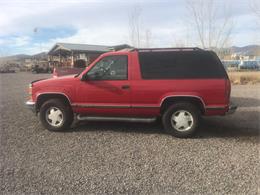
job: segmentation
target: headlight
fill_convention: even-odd
[[[28,92],[30,96],[31,99],[32,95],[32,84],[30,83],[29,85]]]

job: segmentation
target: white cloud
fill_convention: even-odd
[[[8,37],[1,39],[0,40],[0,46],[8,45],[12,47],[21,47],[29,44],[31,39],[29,36],[18,36],[16,37]]]
[[[19,36],[21,37],[17,37],[13,38],[13,44],[14,42],[13,46],[19,47],[24,46],[28,44],[29,44],[29,43],[31,39],[29,36]]]
[[[20,48],[19,53],[22,48],[25,53],[35,53],[48,50],[57,42],[64,42],[94,44],[113,45],[125,43],[129,43],[128,30],[128,18],[129,12],[134,4],[138,3],[142,8],[142,43],[145,39],[144,34],[146,29],[151,30],[151,44],[155,47],[167,47],[172,46],[178,42],[185,42],[185,44],[194,45],[197,37],[195,30],[187,30],[187,24],[183,19],[188,17],[186,12],[184,1],[180,0],[170,1],[143,0],[125,1],[114,0],[110,1],[98,0],[40,0],[36,1],[14,0],[1,0],[0,3],[1,10],[0,15],[0,46],[11,44],[15,48]],[[258,31],[251,29],[254,18],[251,14],[247,4],[242,0],[230,0],[233,7],[236,22],[236,26],[233,36],[233,45],[244,45],[253,43],[259,39],[252,37],[257,37]],[[72,28],[76,30],[76,34],[63,38],[51,38],[44,43],[32,42],[33,30],[35,27],[44,28]],[[225,4],[225,0],[215,0],[219,4]]]
[[[63,42],[80,43],[96,44],[105,45],[112,45],[119,44],[126,41],[128,38],[127,29],[118,27],[107,27],[103,26],[103,27],[88,29],[90,28],[85,28],[79,29],[79,31],[74,35],[69,37],[63,38],[59,38],[51,41],[59,42]]]

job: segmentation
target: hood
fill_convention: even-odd
[[[75,75],[66,75],[68,76],[57,77],[49,78],[40,79],[30,82],[33,84],[35,85],[33,86],[39,85],[37,86],[42,85],[49,85],[62,84],[69,83],[71,80],[75,79]]]
[[[38,79],[31,82],[31,84],[35,83],[39,81],[48,79],[49,78],[44,78],[42,79]]]

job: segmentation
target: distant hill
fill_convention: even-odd
[[[249,55],[260,56],[260,45],[250,45],[242,47],[233,46],[229,48],[226,48],[231,50],[231,53],[235,53],[241,55]],[[40,53],[33,55],[20,54],[11,56],[1,57],[0,58],[0,62],[21,61],[22,61],[25,59],[47,59],[47,53],[45,52],[41,52],[43,53]]]
[[[34,59],[46,59],[47,57],[47,53],[46,52],[43,52],[30,56]]]
[[[10,56],[0,57],[0,61],[14,61],[21,60],[32,57],[30,55],[22,54],[17,54],[19,55],[14,55]]]
[[[247,45],[249,46],[239,47],[234,46],[230,48],[232,53],[235,53],[241,55],[249,55],[260,56],[260,45]]]
[[[46,59],[47,57],[47,53],[45,52],[41,52],[43,53],[40,53],[33,55],[20,54],[16,55],[1,57],[0,56],[0,61],[20,61],[26,59]]]

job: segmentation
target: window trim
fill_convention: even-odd
[[[126,57],[127,61],[127,66],[126,77],[127,75],[126,79],[91,79],[91,81],[120,81],[129,80],[128,70],[129,66],[128,67],[129,63],[129,59],[127,54],[126,56],[125,54],[123,55],[108,55],[103,57],[96,62],[85,74],[86,75],[95,67],[97,63],[98,63],[102,60],[108,57],[110,57],[121,56]]]

